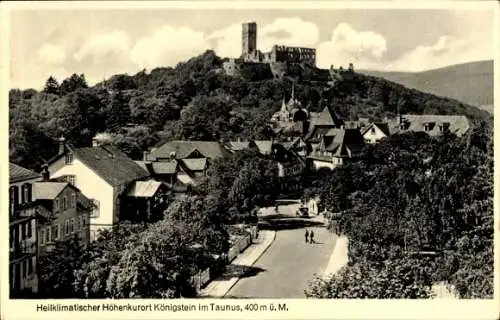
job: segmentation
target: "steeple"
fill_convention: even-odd
[[[287,110],[285,99],[285,95],[283,95],[283,97],[281,109],[282,112],[286,112]]]

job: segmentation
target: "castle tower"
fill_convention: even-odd
[[[245,54],[250,53],[256,50],[257,48],[257,24],[254,22],[251,22],[247,23],[243,23],[242,28],[242,54]]]

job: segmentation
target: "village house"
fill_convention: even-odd
[[[373,144],[386,137],[390,136],[390,131],[388,123],[380,122],[373,122],[375,123],[370,123],[369,125],[362,129],[361,133],[366,143]]]
[[[461,136],[469,130],[471,126],[469,119],[463,115],[415,115],[405,114],[389,120],[388,123],[390,133],[393,134],[407,132],[411,131],[416,132],[424,132],[431,136],[438,136],[447,133],[454,134],[458,136]]]
[[[77,235],[80,243],[85,249],[88,245],[90,240],[90,214],[92,210],[92,206],[89,200],[73,185],[63,180],[49,179],[49,173],[46,165],[42,172],[43,180],[39,181],[34,184],[34,193],[37,200],[50,214],[50,216],[40,217],[38,221],[38,250],[39,254],[50,251],[55,245],[57,241],[65,241],[74,235]]]
[[[309,163],[314,169],[327,168],[332,169],[342,165],[357,156],[364,145],[364,140],[359,129],[355,129],[335,128],[328,131],[321,136],[319,143],[315,145],[308,157]]]
[[[40,175],[30,170],[24,168],[9,162],[9,240],[10,244],[9,249],[10,297],[15,298],[28,297],[38,292],[38,278],[37,274],[38,254],[38,250],[37,219],[39,215],[45,215],[49,213],[37,203],[33,193],[33,184],[41,179]]]
[[[64,139],[60,139],[59,154],[48,162],[51,178],[62,178],[79,189],[93,203],[93,209],[90,218],[90,235],[91,241],[96,238],[100,230],[109,229],[120,221],[121,203],[127,192],[136,181],[145,180],[149,177],[148,172],[114,146],[104,142],[94,141],[93,147],[73,148],[66,146]]]
[[[131,185],[130,189],[127,191],[126,196],[123,200],[123,207],[121,219],[135,222],[144,221],[156,221],[161,219],[170,202],[169,195],[170,189],[164,182],[153,180],[147,180],[145,181],[138,181]]]
[[[145,151],[142,161],[136,161],[136,163],[147,170],[152,177],[166,183],[173,191],[180,192],[186,191],[188,186],[196,185],[199,178],[205,176],[211,161],[215,159],[228,156],[231,153],[224,147],[222,143],[214,141],[191,141],[174,140],[165,143],[149,152]]]

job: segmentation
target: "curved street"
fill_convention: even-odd
[[[266,209],[260,219],[269,222],[269,228],[276,230],[276,238],[272,244],[253,266],[253,270],[258,270],[249,276],[241,278],[225,296],[225,298],[305,298],[304,291],[307,287],[309,281],[317,274],[324,273],[335,245],[335,236],[324,227],[322,218],[318,217],[310,218],[295,218],[295,212],[298,207],[297,203],[280,207],[279,212],[275,213],[273,208]],[[305,230],[314,230],[315,244],[305,243]]]

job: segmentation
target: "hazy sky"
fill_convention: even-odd
[[[241,52],[241,22],[256,21],[258,28],[258,48],[265,51],[275,44],[281,44],[312,47],[317,49],[317,66],[322,67],[345,65],[352,61],[356,68],[401,71],[419,71],[463,62],[492,59],[494,54],[494,15],[492,10],[361,10],[357,9],[299,10],[207,10],[185,9],[81,10],[16,10],[11,12],[11,87],[25,88],[29,87],[40,88],[51,74],[60,81],[72,73],[84,73],[91,84],[117,73],[133,74],[145,68],[149,71],[153,68],[163,66],[173,66],[178,62],[199,54],[211,48],[221,57],[239,56]]]

